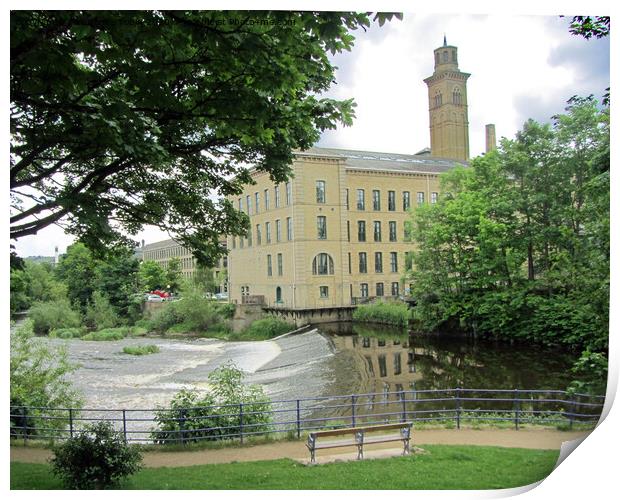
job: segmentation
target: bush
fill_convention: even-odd
[[[82,340],[95,341],[108,341],[121,340],[127,336],[132,334],[132,327],[118,327],[116,328],[109,328],[90,333],[81,337]]]
[[[209,373],[208,381],[212,389],[201,397],[196,391],[185,389],[176,394],[171,401],[169,409],[160,408],[156,413],[155,419],[159,428],[151,433],[155,442],[167,444],[194,442],[204,439],[231,439],[240,433],[242,424],[246,432],[257,432],[266,431],[271,420],[271,402],[259,385],[243,385],[243,372],[230,362]],[[243,404],[243,415],[241,416],[238,405]]]
[[[71,385],[66,376],[78,367],[68,362],[66,351],[62,348],[54,348],[42,339],[34,337],[32,321],[27,320],[10,333],[10,382],[11,436],[37,435],[37,429],[46,428],[42,433],[47,436],[54,436],[56,431],[64,429],[68,425],[67,411],[49,412],[45,415],[55,418],[43,420],[40,415],[42,407],[78,409],[82,407],[82,396]]]
[[[125,346],[122,351],[126,354],[135,355],[144,355],[151,354],[159,352],[159,348],[155,345],[146,345],[142,346]]]
[[[85,327],[75,327],[71,328],[64,328],[54,329],[50,331],[49,336],[51,338],[57,338],[66,339],[79,338],[83,336],[86,332]]]
[[[288,332],[295,328],[293,325],[282,319],[274,316],[268,316],[268,317],[257,320],[251,323],[251,325],[239,334],[238,338],[250,340],[265,340],[273,338]]]
[[[363,322],[371,322],[388,324],[400,326],[407,326],[411,317],[411,312],[407,304],[399,302],[377,302],[379,303],[358,306],[353,313],[353,320]]]
[[[87,306],[84,320],[89,327],[101,330],[118,326],[119,322],[118,316],[116,312],[105,295],[98,291],[95,291],[92,295],[92,299]]]
[[[142,457],[136,446],[127,444],[120,433],[116,432],[110,422],[99,422],[90,426],[62,444],[53,448],[54,456],[50,461],[53,473],[61,479],[66,487],[70,489],[106,489],[117,487],[124,478],[140,470]]]
[[[37,302],[29,309],[29,318],[32,320],[34,333],[41,335],[47,334],[54,329],[79,327],[81,324],[81,318],[79,313],[71,308],[67,299],[58,299],[58,300],[46,302]]]

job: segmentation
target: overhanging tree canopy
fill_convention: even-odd
[[[318,140],[321,131],[352,123],[354,102],[317,97],[334,82],[334,69],[326,54],[351,49],[354,38],[348,31],[370,25],[368,14],[295,12],[147,11],[15,11],[11,13],[11,239],[34,234],[50,224],[60,224],[95,250],[127,242],[121,231],[134,234],[148,223],[175,234],[181,243],[192,248],[198,261],[211,265],[223,253],[218,243],[218,234],[245,234],[248,221],[222,197],[238,193],[250,179],[244,166],[253,165],[279,183],[287,178],[294,148],[306,149]],[[381,24],[391,15],[376,15]]]

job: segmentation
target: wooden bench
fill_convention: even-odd
[[[311,432],[308,437],[307,446],[311,455],[311,463],[315,463],[315,458],[316,450],[341,447],[356,446],[358,451],[357,459],[363,459],[363,448],[365,444],[370,444],[403,441],[403,455],[408,454],[410,449],[409,443],[410,443],[412,422],[403,422],[401,423],[374,425],[346,428],[331,430]],[[334,441],[323,441],[323,438],[336,437],[344,436],[347,438]],[[387,431],[399,431],[388,434],[379,434]],[[372,433],[377,435],[370,436]]]

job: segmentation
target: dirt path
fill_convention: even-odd
[[[560,449],[562,443],[584,437],[589,432],[567,432],[543,429],[528,430],[524,429],[518,431],[505,429],[479,430],[466,429],[456,430],[438,429],[414,431],[412,443],[415,447],[431,444],[478,445],[540,449]],[[143,462],[146,467],[170,467],[263,460],[286,458],[305,460],[309,457],[304,441],[292,441],[288,442],[275,443],[239,448],[229,448],[171,452],[161,451],[151,451],[143,453]],[[52,455],[51,450],[16,446],[11,448],[10,459],[14,461],[33,463],[45,463]],[[387,443],[383,446],[375,444],[372,449],[393,448],[393,443]]]

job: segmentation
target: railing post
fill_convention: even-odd
[[[22,413],[22,423],[23,433],[24,445],[26,445],[28,437],[27,436],[27,424],[28,426],[27,419],[27,410],[25,406],[21,407]]]
[[[456,411],[457,429],[461,430],[460,429],[461,406],[460,395],[460,388],[457,388],[456,391],[456,403],[455,401],[456,407]]]
[[[356,415],[355,411],[356,397],[355,395],[351,395],[351,402],[352,400],[351,407],[351,415],[352,427],[355,427],[356,425]]]
[[[184,408],[185,409],[181,409],[181,414],[179,420],[179,425],[181,437],[181,443],[185,445],[185,431],[186,411],[188,411]]]
[[[402,404],[402,422],[406,422],[407,411],[406,406],[406,400],[404,391],[400,391],[400,396]]]
[[[520,407],[520,403],[518,399],[518,389],[514,389],[514,398],[515,418],[515,430],[519,430],[519,419]]]
[[[127,435],[126,416],[126,410],[124,409],[122,410],[123,420],[123,432],[124,440],[127,444]]]
[[[296,419],[297,435],[297,439],[300,439],[301,435],[301,429],[300,408],[300,401],[298,398],[296,401]]]
[[[576,405],[575,398],[576,398],[575,394],[571,394],[571,408],[569,416],[569,429],[571,429],[572,431],[573,425],[574,415],[576,412]]]
[[[243,403],[239,403],[239,417],[240,441],[243,445]]]
[[[69,409],[69,420],[70,434],[70,438],[73,438],[73,433],[74,435],[73,428],[73,409]]]

